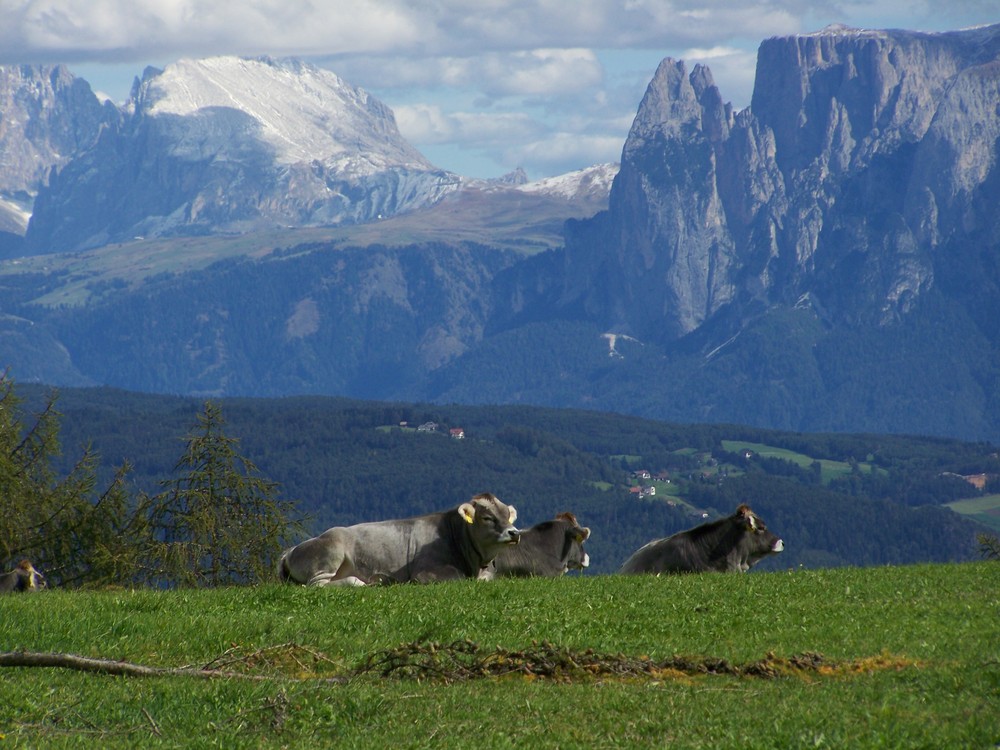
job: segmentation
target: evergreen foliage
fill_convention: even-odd
[[[175,585],[217,585],[250,582],[270,578],[284,542],[301,532],[300,522],[293,520],[293,503],[276,498],[276,484],[262,477],[254,464],[236,452],[237,441],[224,435],[221,408],[208,401],[198,419],[200,431],[188,435],[186,450],[175,466],[177,477],[162,482],[166,489],[153,497],[133,485],[132,463],[104,468],[110,472],[105,489],[98,491],[100,467],[99,455],[88,446],[72,464],[61,456],[60,429],[61,413],[56,410],[57,393],[44,394],[40,411],[30,418],[9,377],[0,378],[0,495],[4,500],[0,521],[0,562],[8,567],[26,558],[44,573],[50,586],[62,587],[136,584]],[[68,469],[60,476],[60,460]]]
[[[176,467],[177,477],[163,482],[167,489],[151,499],[149,514],[153,540],[151,556],[164,583],[175,583],[188,586],[213,586],[256,582],[271,576],[282,548],[293,532],[301,532],[297,524],[288,522],[293,512],[292,502],[276,499],[276,484],[264,478],[254,464],[235,450],[239,441],[224,434],[224,421],[220,406],[208,400],[199,416],[197,430],[186,437],[186,449]]]
[[[26,558],[44,572],[50,585],[76,585],[114,581],[128,565],[129,544],[139,524],[127,491],[128,463],[113,470],[113,476],[106,489],[97,493],[97,455],[87,448],[63,476],[58,476],[53,464],[61,452],[56,391],[47,394],[40,410],[33,415],[27,414],[10,378],[0,376],[0,496],[4,500],[0,517],[0,562],[8,566]]]

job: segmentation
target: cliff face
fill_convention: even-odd
[[[93,143],[102,126],[117,117],[113,107],[102,105],[86,82],[74,77],[64,66],[0,66],[0,153],[3,159],[0,174],[0,231],[20,235],[25,233],[34,198],[47,181],[51,169],[67,162],[72,156]]]
[[[623,150],[621,170],[611,193],[610,210],[567,249],[567,279],[560,303],[577,304],[610,328],[660,342],[685,336],[725,310],[741,315],[770,306],[808,300],[836,322],[885,324],[906,313],[974,232],[997,248],[998,212],[987,207],[996,200],[1000,34],[1000,26],[942,34],[833,28],[811,35],[768,39],[761,44],[752,105],[736,115],[724,104],[707,68],[664,60],[648,87]]]

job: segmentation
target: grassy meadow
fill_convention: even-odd
[[[56,591],[0,598],[0,652],[64,653],[165,668],[210,667],[227,675],[118,676],[47,667],[0,667],[0,747],[478,747],[658,747],[793,748],[804,747],[995,748],[1000,740],[1000,562],[669,577],[598,576],[352,589],[283,587],[275,584],[215,590]],[[494,670],[482,677],[469,670],[468,651]]]

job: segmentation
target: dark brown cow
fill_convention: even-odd
[[[13,570],[0,575],[0,594],[22,592],[32,592],[46,587],[46,582],[44,576],[34,568],[30,561],[25,559]]]
[[[359,524],[347,527],[335,527],[286,551],[281,558],[279,573],[283,581],[319,586],[332,585],[367,585],[372,583],[425,582],[470,577],[481,577],[502,547],[519,542],[520,532],[513,526],[517,511],[490,493],[482,493],[454,509],[412,518]]]
[[[622,566],[621,572],[626,574],[704,572],[745,572],[766,556],[784,550],[783,541],[767,529],[763,521],[745,504],[741,504],[732,516],[704,524],[689,530],[677,533],[667,538],[651,541],[635,552]]]
[[[560,576],[571,570],[581,570],[589,566],[589,556],[582,545],[590,537],[590,528],[581,527],[572,513],[565,512],[557,515],[554,519],[537,524],[523,531],[518,546],[501,549],[492,566],[492,574],[496,577]]]

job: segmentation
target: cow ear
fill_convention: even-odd
[[[744,503],[739,505],[735,513],[743,519],[743,520],[752,531],[757,531],[757,522],[754,514],[748,505]]]
[[[508,506],[510,511],[509,516],[509,524],[514,525],[516,521],[517,517],[517,512],[515,506]]]
[[[591,532],[588,527],[582,527],[576,534],[576,540],[580,543],[586,541],[589,537]]]
[[[458,509],[458,511],[461,516],[467,523],[472,524],[475,517],[475,508],[471,503],[467,502],[461,505]]]

